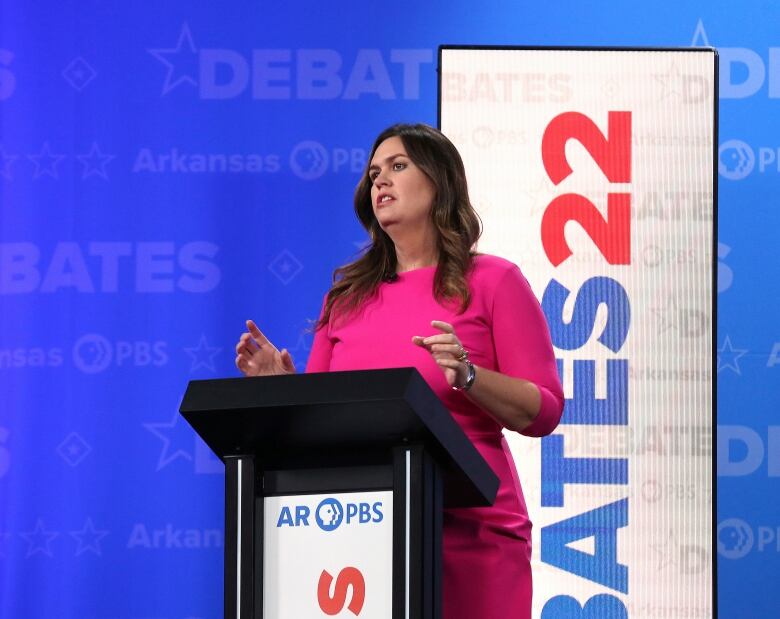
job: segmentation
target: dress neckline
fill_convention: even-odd
[[[403,278],[409,276],[413,276],[416,274],[423,273],[436,270],[437,265],[432,265],[430,266],[420,267],[401,272],[396,273],[398,278]]]

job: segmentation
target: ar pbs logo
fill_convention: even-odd
[[[372,503],[364,502],[348,502],[343,504],[335,498],[325,498],[317,506],[312,517],[311,509],[307,505],[282,506],[277,522],[277,528],[286,527],[308,527],[314,524],[323,531],[328,532],[334,531],[342,525],[362,525],[377,524],[383,521],[384,517],[382,501]]]

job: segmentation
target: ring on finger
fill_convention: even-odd
[[[461,344],[460,347],[459,353],[456,357],[456,361],[462,362],[466,361],[468,358],[468,352]]]

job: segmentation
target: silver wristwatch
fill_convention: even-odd
[[[466,359],[464,362],[468,369],[468,374],[466,380],[464,384],[460,386],[452,386],[453,390],[460,391],[468,391],[472,387],[475,380],[476,375],[475,366],[470,360]]]

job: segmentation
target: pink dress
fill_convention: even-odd
[[[542,405],[539,416],[522,434],[538,437],[549,433],[557,426],[563,407],[563,396],[547,326],[536,298],[518,267],[502,258],[478,254],[468,277],[472,298],[469,308],[462,314],[435,301],[433,294],[434,266],[399,274],[395,281],[381,284],[377,293],[353,319],[333,321],[316,332],[306,372],[316,372],[415,366],[501,479],[496,502],[492,507],[444,510],[444,540],[443,619],[530,619],[532,590],[530,565],[531,549],[531,527],[519,479],[500,424],[461,393],[451,389],[442,372],[427,351],[411,343],[414,335],[429,336],[439,332],[429,325],[432,319],[451,323],[475,365],[534,382],[540,388]]]

